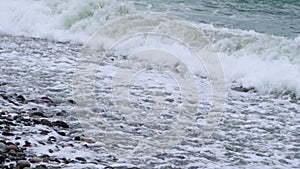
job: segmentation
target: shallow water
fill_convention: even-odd
[[[152,156],[132,157],[122,157],[100,147],[98,142],[89,148],[77,147],[77,152],[89,160],[88,164],[82,164],[82,167],[98,168],[104,165],[118,166],[121,168],[135,166],[142,168],[260,168],[298,168],[300,164],[299,143],[300,135],[299,131],[300,118],[299,113],[300,107],[299,100],[292,99],[287,95],[265,95],[253,92],[248,93],[231,90],[229,85],[226,108],[222,116],[222,120],[211,137],[206,140],[203,145],[191,141],[191,137],[187,135],[182,137],[182,141],[177,145],[172,146],[164,151]],[[37,107],[45,112],[53,119],[61,119],[54,114],[65,110],[64,118],[72,125],[72,133],[78,134],[86,129],[81,128],[75,114],[73,106],[65,103],[67,99],[72,99],[72,89],[71,82],[76,64],[76,59],[81,46],[38,39],[7,36],[2,35],[0,41],[1,46],[0,57],[1,66],[0,89],[1,93],[10,94],[19,93],[29,99],[47,96],[53,99],[56,107],[33,103],[20,106],[13,105],[0,97],[1,108],[13,111],[23,110],[28,111],[33,107]],[[151,98],[155,97],[158,90],[165,92],[165,94],[172,93],[175,103],[181,100],[176,97],[177,90],[173,83],[168,83],[169,87],[165,86],[164,82],[173,81],[167,76],[160,75],[162,80],[152,81],[146,86],[137,79],[131,91],[131,97],[137,104],[132,106],[150,107],[158,103],[151,102]],[[134,126],[119,119],[114,112],[115,108],[109,104],[104,106],[100,103],[98,108],[100,112],[104,109],[110,110],[103,118],[108,121],[117,118],[116,127],[123,125],[122,130],[115,128],[121,135],[131,133],[136,136],[140,136],[139,132],[132,132],[133,129],[139,130],[147,136],[147,132],[158,130],[157,126],[148,127]],[[107,97],[109,93],[109,83],[110,75],[105,68],[113,66],[112,62],[105,62],[99,69],[99,77],[96,86],[105,90],[96,92],[98,99]],[[206,96],[199,100],[202,111],[197,118],[204,118],[209,106]],[[29,150],[38,153],[48,153],[46,148],[38,144]],[[72,157],[74,152],[67,149],[61,149],[55,156],[68,156]],[[156,72],[149,72],[149,74],[144,74],[142,80],[147,78],[151,79]],[[201,86],[205,88],[207,84],[206,80],[200,78]],[[68,168],[76,167],[75,163],[63,167]],[[162,102],[172,107],[170,101],[166,100]],[[35,142],[35,137],[29,136],[31,142]],[[113,155],[115,160],[109,159],[109,154]],[[59,142],[63,142],[63,138],[58,137]],[[143,123],[152,123],[144,119]],[[167,111],[171,116],[173,111]],[[132,142],[126,142],[128,147]],[[36,130],[34,127],[28,131]],[[103,77],[100,72],[105,73]],[[99,134],[96,130],[95,135]]]
[[[62,130],[67,136],[57,135],[58,128],[51,128],[41,125],[30,125],[18,124],[12,132],[22,136],[21,142],[28,140],[34,145],[27,149],[28,156],[45,154],[49,154],[48,148],[55,150],[50,156],[57,159],[67,158],[74,159],[79,156],[84,157],[88,162],[80,164],[76,162],[68,164],[56,163],[46,164],[53,167],[64,168],[101,168],[110,165],[120,169],[133,167],[146,168],[299,168],[300,164],[300,100],[300,36],[300,1],[271,0],[264,2],[255,0],[183,1],[134,0],[130,1],[114,0],[61,1],[57,0],[50,1],[20,0],[18,1],[0,1],[0,109],[29,118],[34,108],[42,112],[51,120],[64,120],[72,127],[68,130]],[[204,33],[219,58],[223,68],[227,87],[225,108],[218,126],[214,128],[205,127],[214,122],[208,120],[211,102],[211,83],[202,65],[190,64],[191,68],[200,72],[196,77],[199,97],[197,101],[189,100],[188,105],[192,108],[198,102],[198,113],[189,114],[178,109],[183,101],[181,92],[176,80],[167,73],[163,73],[152,68],[142,71],[132,79],[131,85],[118,83],[117,87],[129,88],[128,100],[119,99],[117,104],[112,101],[113,88],[114,72],[118,70],[136,71],[131,63],[120,68],[118,63],[127,60],[129,50],[137,50],[151,47],[164,49],[179,55],[186,56],[187,52],[175,40],[166,40],[156,35],[144,39],[134,35],[126,40],[100,63],[88,60],[87,65],[97,67],[97,73],[80,79],[86,89],[92,88],[92,93],[82,93],[76,96],[76,76],[85,74],[78,69],[80,59],[82,46],[94,32],[114,19],[142,11],[161,12],[177,16],[197,24],[197,28]],[[80,112],[74,104],[70,104],[70,100],[75,99],[75,103],[84,98],[92,106]],[[56,144],[39,144],[47,141],[48,137],[38,134],[43,130],[49,130],[51,136],[55,136],[57,140]],[[196,140],[206,129],[214,132],[209,138]],[[74,142],[75,135],[94,140],[88,143]],[[187,126],[182,130],[172,130],[174,125],[179,122]],[[31,101],[20,103],[15,99],[20,95]],[[128,21],[118,28],[118,32],[126,31],[127,24],[132,22]],[[50,104],[38,100],[46,96],[54,101]],[[0,135],[0,138],[9,141],[14,139]],[[194,61],[183,57],[183,61],[188,63]],[[73,143],[74,147],[62,146]],[[92,57],[98,57],[97,51]],[[185,118],[192,114],[192,119]]]

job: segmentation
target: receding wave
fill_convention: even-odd
[[[222,63],[227,81],[233,84],[248,87],[253,87],[261,92],[271,93],[273,92],[280,93],[293,92],[300,98],[300,37],[294,38],[295,39],[258,33],[254,31],[248,31],[236,29],[222,28],[217,28],[212,25],[206,24],[200,24],[199,28],[205,32],[214,47],[218,53]],[[57,0],[49,1],[23,0],[14,1],[0,1],[0,33],[21,36],[37,37],[60,41],[70,41],[76,43],[84,43],[95,31],[108,22],[125,15],[137,12],[132,3],[116,0],[97,0],[75,1],[70,0],[60,1]],[[173,43],[169,46],[176,47]]]

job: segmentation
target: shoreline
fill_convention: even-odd
[[[1,132],[0,139],[4,148],[0,160],[4,155],[8,156],[5,160],[10,158],[10,163],[6,161],[4,165],[15,164],[18,158],[24,159],[30,162],[32,167],[44,165],[48,168],[74,168],[78,167],[95,168],[103,168],[108,165],[117,168],[174,168],[182,167],[195,168],[199,167],[216,168],[229,168],[233,167],[258,168],[264,167],[275,168],[298,168],[300,159],[298,139],[300,135],[298,127],[300,116],[300,99],[289,99],[289,94],[276,96],[277,95],[256,93],[251,88],[237,87],[233,90],[228,88],[228,93],[226,109],[222,115],[223,118],[211,138],[207,139],[206,144],[202,146],[188,142],[188,138],[181,144],[156,156],[135,158],[125,158],[113,155],[108,152],[100,151],[97,140],[84,136],[84,132],[76,118],[74,108],[76,101],[72,97],[71,77],[76,63],[76,55],[80,49],[80,46],[67,43],[60,43],[34,38],[4,36],[9,40],[3,42],[3,36],[0,35],[2,47],[5,52],[1,51],[0,56],[3,73],[0,78]],[[103,84],[103,89],[98,92],[99,97],[106,97],[107,84]],[[203,109],[207,109],[208,104],[204,97],[202,104]],[[143,97],[149,96],[138,89],[135,91]],[[124,128],[129,130],[131,126],[129,125]],[[140,104],[148,104],[146,100]],[[112,78],[108,76],[103,78]],[[48,162],[40,162],[44,160]]]

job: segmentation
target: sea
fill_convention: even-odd
[[[300,168],[300,0],[175,0],[84,0],[0,0],[0,91],[4,93],[18,93],[30,98],[48,96],[59,102],[67,98],[86,106],[84,110],[63,103],[54,109],[44,106],[40,107],[50,114],[62,109],[71,112],[64,118],[74,125],[74,132],[84,134],[88,137],[94,137],[96,144],[87,150],[78,150],[88,159],[94,162],[82,165],[82,168],[100,168],[107,165],[123,168],[137,167],[142,168],[252,168]],[[182,21],[193,24],[206,40],[219,62],[209,63],[221,68],[225,87],[221,109],[213,122],[209,121],[213,103],[213,84],[206,66],[194,62],[188,55],[192,55],[183,44],[185,40],[176,39],[160,34],[136,35],[119,42],[103,60],[82,61],[80,57],[84,48],[90,43],[95,33],[110,24],[121,18],[146,13],[159,21],[160,16],[175,17]],[[117,73],[129,70],[136,73],[141,66],[136,64],[140,59],[135,59],[126,65],[120,63],[131,54],[149,48],[159,48],[174,55],[178,54],[181,61],[188,64],[195,73],[199,98],[192,101],[188,100],[187,106],[198,106],[197,112],[192,112],[193,117],[190,121],[181,116],[178,106],[183,104],[184,99],[178,83],[171,74],[158,71],[153,65],[132,77],[130,84],[116,84],[115,88],[119,93],[114,93],[113,82],[123,82],[124,78],[116,77]],[[80,63],[91,63],[84,66],[91,67],[96,66],[94,78],[77,79],[74,75],[84,76],[80,67]],[[123,19],[123,25],[112,29],[123,33],[129,24],[131,29],[140,28],[142,24]],[[1,100],[1,109],[15,110],[27,109],[28,105],[18,108]],[[207,138],[192,140],[201,136],[205,125],[214,124]],[[90,114],[102,119],[93,123],[83,116],[87,112],[94,112]],[[185,129],[170,127],[171,123],[176,125],[181,117],[183,123],[189,123]],[[176,131],[174,141],[159,137]],[[126,98],[121,97],[125,88],[129,91],[129,104]],[[81,84],[86,88],[81,96],[76,93]],[[48,150],[40,147],[30,150],[41,153]],[[143,62],[169,62],[159,57],[156,61],[143,60]],[[61,157],[67,156],[72,152],[66,151],[55,155]],[[113,155],[117,160],[105,160],[104,155]],[[162,27],[172,27],[172,22],[165,22]],[[89,95],[89,86],[92,86],[93,97]],[[77,168],[71,164],[62,168]],[[92,103],[96,100],[97,104],[85,104],[85,101]],[[109,44],[110,40],[105,40],[103,45]],[[193,129],[193,123],[201,127]],[[171,67],[179,66],[171,62]],[[192,92],[187,89],[188,97]],[[118,107],[112,102],[118,102]],[[160,30],[159,26],[153,29]]]

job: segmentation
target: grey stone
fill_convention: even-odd
[[[31,166],[29,162],[25,160],[19,160],[17,163],[16,167],[18,168],[16,169],[25,169],[27,167],[31,168],[29,167]]]

